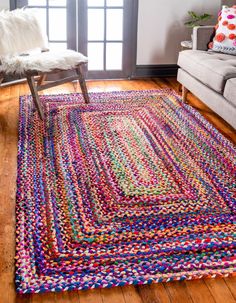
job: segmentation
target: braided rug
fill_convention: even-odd
[[[216,130],[195,110],[182,102],[172,90],[154,90],[101,93],[90,93],[91,104],[85,105],[80,94],[45,96],[41,97],[46,113],[45,121],[41,121],[32,107],[31,97],[23,96],[20,101],[16,219],[16,290],[21,293],[29,293],[118,286],[177,280],[233,275],[235,271],[235,228],[233,224],[235,217],[236,187],[236,148]]]

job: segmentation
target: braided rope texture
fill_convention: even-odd
[[[19,293],[31,293],[118,286],[210,277],[235,275],[235,250],[236,148],[195,110],[182,102],[172,90],[125,91],[122,92],[90,93],[91,104],[85,106],[81,94],[41,96],[46,115],[45,121],[41,121],[33,109],[31,96],[22,96],[20,102],[16,220],[16,288]]]

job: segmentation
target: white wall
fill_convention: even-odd
[[[8,9],[9,7],[9,0],[0,0],[0,10],[3,9]]]
[[[191,29],[185,28],[184,23],[188,18],[187,11],[192,10],[198,13],[203,13],[207,12],[216,16],[218,11],[221,6],[221,0],[212,0],[208,1],[204,0],[139,0],[138,27],[137,56],[137,65],[174,64],[177,62],[178,52],[180,49],[180,42],[183,40],[189,40],[191,35]],[[210,23],[215,24],[216,17]]]

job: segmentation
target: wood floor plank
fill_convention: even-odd
[[[52,303],[63,303],[67,302],[72,303],[80,303],[79,291],[71,291],[69,292],[52,292],[40,294],[34,294],[30,295],[30,299],[31,299],[30,303],[39,303],[43,302]]]
[[[163,78],[157,78],[156,77],[155,82],[161,89],[165,89],[170,87],[169,86],[165,79]]]
[[[101,291],[100,289],[94,290],[74,292],[40,294],[34,295],[16,295],[14,281],[15,225],[15,202],[17,159],[18,123],[19,101],[19,96],[29,94],[29,89],[27,84],[22,84],[4,88],[0,88],[0,295],[0,303],[38,303],[52,303],[56,302],[63,303],[146,303],[166,302],[183,303],[189,302],[196,303],[206,302],[209,303],[213,302],[228,303],[235,302],[236,278],[231,278],[201,281],[195,281],[159,284],[154,284],[146,286],[115,288]],[[179,85],[175,78],[159,79],[160,78],[153,79],[98,81],[88,81],[88,86],[89,92],[94,91],[137,90],[148,89],[172,88],[178,91]],[[206,105],[190,93],[188,97],[190,106],[193,106],[230,140],[236,144],[236,131],[218,116],[211,111]],[[44,92],[48,94],[67,93],[74,92],[74,85],[70,83],[64,85],[52,88]],[[81,91],[78,85],[77,91]]]
[[[138,292],[137,287],[136,287],[132,285],[128,286],[122,287],[123,296],[124,296],[125,303],[144,303]]]
[[[101,289],[101,293],[102,301],[104,303],[125,303],[125,301],[121,287],[115,287],[113,288],[105,288]]]
[[[224,278],[226,284],[230,290],[236,302],[236,277],[233,278],[233,277],[229,278]]]
[[[180,91],[181,86],[178,81],[174,78],[172,77],[168,77],[170,78],[165,78],[166,82],[168,85],[168,87],[172,88],[177,92],[180,94],[181,94]]]
[[[56,292],[54,295],[55,299],[55,303],[61,303],[68,302],[72,303],[73,302],[80,303],[79,293],[77,292],[70,292],[66,291],[68,292]],[[41,302],[40,300],[39,303]]]
[[[152,283],[154,284],[138,286],[138,291],[144,303],[148,302],[153,303],[170,303],[171,301],[169,294],[166,289],[164,285],[164,283]]]
[[[208,288],[204,282],[204,280],[193,280],[189,281],[185,281],[185,283],[187,287],[188,292],[190,295],[194,303],[213,303],[215,302],[213,297],[211,293]]]
[[[11,100],[9,96],[10,96],[10,87],[9,87],[1,89],[3,91],[0,95],[0,143],[1,141],[0,148],[0,153],[1,157],[6,153],[5,146],[7,138],[8,130],[8,117],[7,115],[9,107],[9,104]],[[2,164],[0,167],[0,176],[2,175],[4,168]]]
[[[151,291],[155,294],[155,299],[156,297],[157,302],[164,303],[170,303],[171,301],[169,294],[164,285],[164,283],[153,283],[155,284],[151,284],[150,287]]]
[[[225,302],[230,303],[234,303],[236,302],[230,290],[226,284],[224,279],[217,278],[215,279],[205,279],[205,282],[211,293],[216,303],[221,303]]]
[[[178,303],[186,302],[193,303],[192,297],[188,291],[186,284],[182,281],[174,281],[176,282],[171,282],[165,283],[165,287],[167,290],[168,291],[171,302]]]
[[[33,302],[31,300],[31,295],[29,294],[19,295],[19,293],[16,297],[15,301],[9,301],[12,303],[12,302],[21,303],[29,303]]]
[[[30,303],[40,303],[46,301],[44,302],[51,303],[56,303],[61,301],[57,301],[55,295],[57,295],[53,292],[49,293],[39,294],[31,294],[30,297]]]
[[[4,90],[8,92],[7,102],[5,103],[0,102],[0,112],[1,138],[4,138],[0,142],[2,152],[0,156],[0,187],[1,191],[0,204],[0,293],[5,297],[3,301],[5,303],[13,303],[16,299],[14,280],[14,266],[15,244],[15,199],[16,177],[16,168],[17,160],[16,162],[17,148],[17,125],[15,121],[17,113],[17,104],[16,100],[19,96],[19,86],[13,86],[15,87],[4,88]],[[23,302],[29,302],[28,299]],[[6,95],[4,94],[1,99]]]
[[[151,285],[139,285],[137,289],[140,296],[141,297],[143,302],[146,303],[160,303],[160,302],[159,298],[156,298],[156,296],[154,292],[153,292],[151,287],[149,286]]]
[[[92,290],[80,291],[79,293],[79,297],[80,303],[95,303],[93,302],[99,303],[103,303],[103,301],[101,295],[101,290],[99,289],[94,289],[96,290]]]
[[[80,303],[80,301],[79,292],[77,291],[72,291],[68,293],[69,295],[69,303]],[[64,303],[63,301],[62,303]]]
[[[14,286],[14,282],[12,278],[13,276],[13,272],[11,271],[7,272],[0,272],[0,292],[1,290],[0,298],[0,302],[8,303],[12,303],[15,302],[16,298],[15,288]]]

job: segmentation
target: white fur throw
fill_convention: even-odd
[[[23,52],[37,48],[47,48],[47,37],[43,32],[36,16],[33,9],[29,9],[25,10],[21,9],[17,9],[12,11],[0,11],[0,57],[8,55],[12,55],[19,54]]]
[[[23,74],[27,71],[33,71],[48,72],[54,69],[68,70],[73,68],[77,65],[82,62],[87,62],[87,57],[86,57],[80,53],[70,50],[66,50],[64,51],[52,51],[46,52],[40,53],[42,52],[33,53],[29,55],[25,56],[15,56],[9,57],[9,56],[1,58],[0,71],[7,73],[12,73]]]
[[[21,9],[10,11],[0,11],[0,72],[23,74],[27,71],[49,72],[55,69],[59,69],[66,70],[74,68],[77,65],[82,62],[87,62],[87,58],[80,53],[71,50],[46,52],[36,51],[31,52],[31,50],[38,49],[46,49],[48,44],[46,36],[42,31],[37,18],[34,13],[34,9],[29,9],[25,10]],[[29,53],[29,55],[19,55],[23,53]]]

